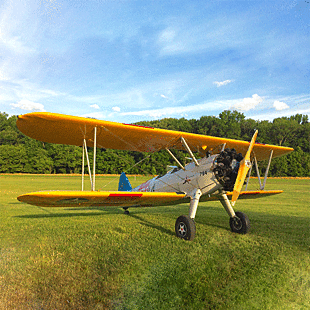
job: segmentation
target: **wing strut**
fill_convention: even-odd
[[[199,166],[199,164],[197,160],[191,150],[183,137],[181,137],[181,141],[183,145],[184,145],[188,152],[191,156],[196,166]]]
[[[85,151],[86,158],[88,167],[88,171],[90,178],[91,188],[93,188],[92,177],[90,166],[89,158],[87,148],[86,139],[84,139],[83,147]],[[82,175],[82,180],[84,180],[84,175]],[[83,151],[83,155],[84,157],[84,153]]]
[[[273,155],[273,150],[271,150],[269,159],[265,174],[263,186],[262,190],[264,190],[266,183],[270,167],[271,162]]]
[[[270,167],[273,154],[273,150],[271,150],[267,166],[264,178],[263,184],[262,185],[260,174],[259,172],[257,160],[255,154],[254,155],[254,160],[256,171],[258,178],[260,189],[260,190],[264,190],[266,183]]]
[[[249,184],[250,178],[252,171],[254,160],[254,158],[251,163],[251,166],[249,170],[247,178],[245,191],[247,191],[248,186]]]
[[[85,167],[84,169],[85,163],[85,154],[84,143],[85,139],[84,138],[82,149],[82,191],[84,191],[84,173]]]
[[[185,169],[184,167],[179,161],[167,147],[166,149],[167,151],[171,156],[184,171]]]
[[[223,152],[225,150],[226,144],[225,142],[222,146],[221,152]]]
[[[87,143],[85,137],[83,140],[83,145],[82,164],[82,192],[84,189],[84,168],[85,154],[86,156],[88,168],[89,178],[90,176],[91,190],[94,191],[95,191],[95,185],[96,165],[96,158],[97,138],[97,127],[94,127],[94,144],[93,171],[93,176],[91,172],[91,171],[89,158],[87,148]]]
[[[96,167],[96,156],[97,140],[97,127],[94,127],[94,146],[93,163],[93,178],[92,187],[92,191],[95,191],[95,183]]]

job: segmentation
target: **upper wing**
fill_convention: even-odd
[[[82,146],[85,138],[88,146],[94,146],[94,128],[97,127],[97,147],[144,152],[154,152],[166,148],[183,149],[180,137],[184,138],[193,151],[206,150],[213,150],[226,142],[226,147],[234,148],[244,156],[249,146],[249,142],[215,137],[176,131],[153,128],[92,119],[51,113],[37,112],[18,116],[17,126],[21,132],[32,138],[45,142],[74,145]],[[258,160],[268,159],[272,149],[273,151],[273,157],[281,156],[289,153],[294,150],[292,148],[260,144],[255,144],[253,150]]]

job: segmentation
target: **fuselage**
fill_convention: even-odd
[[[197,160],[199,165],[192,162],[184,166],[184,170],[180,168],[174,168],[166,174],[162,176],[158,176],[153,178],[133,189],[131,191],[148,192],[182,192],[187,194],[187,196],[191,196],[200,188],[202,195],[211,194],[222,188],[222,186],[217,179],[213,171],[218,155],[214,155]]]

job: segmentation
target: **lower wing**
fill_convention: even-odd
[[[238,199],[253,199],[265,197],[269,196],[283,193],[283,191],[281,190],[272,190],[266,191],[268,190],[264,190],[258,191],[260,190],[256,191],[242,191],[240,194]],[[215,195],[217,194],[214,195],[201,197],[200,201],[214,201],[219,200],[219,195]],[[233,192],[226,192],[227,197],[230,199],[232,198]]]
[[[101,192],[87,191],[42,191],[40,192],[35,192],[22,195],[17,198],[19,201],[33,205],[45,207],[99,207],[103,206],[126,207],[145,207],[165,205],[173,205],[188,202],[189,198],[186,199],[186,194],[182,193],[168,192],[133,192],[105,191]],[[284,191],[277,190],[272,191],[245,191],[240,193],[240,199],[253,199],[282,193]],[[200,201],[212,201],[219,200],[219,195],[202,196]],[[227,196],[231,198],[233,192],[227,192]]]
[[[133,192],[105,191],[101,192],[87,191],[43,191],[41,192],[35,192],[22,195],[17,198],[19,201],[38,206],[47,207],[96,207],[105,206],[126,207],[133,206],[137,207],[139,206],[143,207],[165,205],[182,203],[185,196],[185,193],[147,192]]]

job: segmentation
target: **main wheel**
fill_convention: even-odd
[[[245,214],[241,212],[236,212],[235,214],[236,216],[232,218],[230,218],[230,223],[231,231],[234,232],[241,234],[245,234],[249,231],[250,227],[250,223],[249,219],[246,214]]]
[[[191,241],[194,239],[196,230],[195,223],[193,219],[187,216],[183,215],[182,215],[176,220],[175,227],[176,236],[182,239]]]

